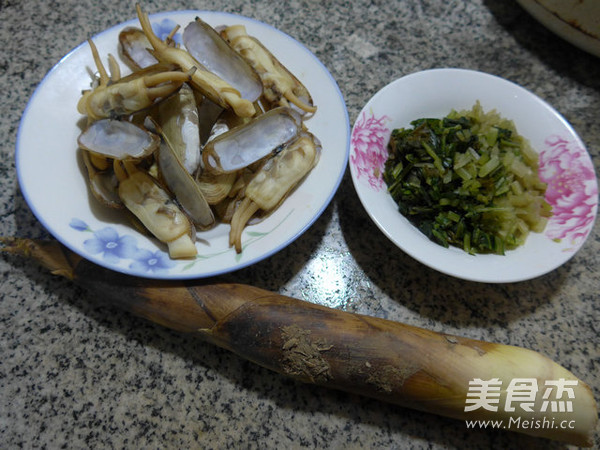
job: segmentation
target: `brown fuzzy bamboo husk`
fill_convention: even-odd
[[[569,371],[537,352],[518,347],[469,339],[419,328],[396,322],[332,309],[243,284],[196,284],[182,281],[172,282],[136,278],[100,268],[69,251],[54,241],[37,241],[25,239],[5,239],[4,250],[35,259],[55,274],[64,276],[93,291],[104,299],[136,315],[180,332],[191,333],[262,366],[294,379],[358,394],[407,407],[461,420],[505,420],[506,429],[581,446],[592,446],[598,418],[596,404],[590,388]],[[548,380],[577,380],[577,385],[573,387],[572,412],[541,413],[542,394],[538,395],[530,413],[516,407],[514,412],[494,412],[481,409],[464,412],[470,381],[476,379],[489,380],[493,377],[504,381],[498,405],[503,405],[507,395],[506,384],[514,378],[535,379],[540,387]],[[552,426],[543,426],[544,420],[552,422]],[[521,426],[527,419],[529,426]]]

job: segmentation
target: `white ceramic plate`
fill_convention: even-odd
[[[389,239],[407,253],[424,264],[441,272],[464,279],[483,282],[514,282],[533,278],[551,271],[572,257],[584,242],[593,226],[597,211],[598,187],[591,159],[582,142],[570,125],[552,107],[536,96],[516,84],[489,74],[461,69],[434,69],[408,75],[394,81],[375,94],[361,111],[352,130],[350,154],[350,166],[353,182],[363,205],[373,220]],[[543,233],[531,233],[524,245],[503,255],[470,255],[458,248],[445,248],[431,241],[400,214],[381,176],[387,155],[388,137],[394,128],[409,127],[411,121],[423,117],[444,117],[453,109],[470,109],[478,99],[485,111],[495,109],[504,117],[513,120],[519,133],[525,137],[540,154],[540,178],[548,183],[546,199],[553,207],[554,214]]]
[[[517,0],[520,5],[533,17],[551,31],[577,47],[594,55],[600,57],[600,2],[596,0]]]
[[[87,42],[72,50],[47,74],[29,101],[19,128],[16,156],[18,177],[23,195],[36,216],[55,237],[72,250],[97,264],[132,275],[155,278],[186,279],[212,276],[242,268],[268,257],[294,241],[318,218],[330,201],[339,185],[347,163],[350,125],[344,100],[336,83],[326,68],[308,49],[286,34],[268,25],[245,17],[217,12],[193,11],[178,11],[151,15],[150,20],[158,34],[164,38],[176,23],[184,27],[197,16],[213,26],[237,24],[245,25],[248,33],[260,39],[308,88],[318,109],[317,113],[305,122],[308,128],[322,142],[323,150],[319,163],[299,187],[278,210],[261,223],[247,227],[242,236],[243,252],[238,255],[228,244],[229,225],[220,225],[210,231],[198,233],[198,256],[195,260],[171,261],[162,244],[137,232],[120,214],[99,206],[88,192],[83,166],[77,155],[78,122],[82,117],[75,108],[82,90],[90,87],[90,70],[96,71]],[[137,18],[107,30],[92,38],[106,64],[107,53],[117,54],[118,33],[127,25],[139,26]]]

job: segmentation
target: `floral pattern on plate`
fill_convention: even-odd
[[[388,156],[387,146],[387,142],[390,131],[384,124],[390,119],[385,115],[377,119],[372,112],[368,118],[364,111],[357,121],[351,137],[351,144],[354,148],[354,152],[350,158],[350,162],[354,167],[358,179],[362,179],[374,189],[379,190],[385,187],[382,175],[384,170],[384,166]]]
[[[73,229],[84,232],[91,232],[92,236],[83,242],[84,249],[91,255],[101,255],[102,259],[109,265],[116,266],[122,261],[126,261],[130,260],[128,267],[133,271],[145,273],[162,273],[168,271],[177,265],[166,253],[160,250],[153,251],[138,247],[136,239],[130,235],[120,235],[113,227],[107,226],[95,231],[93,230],[81,219],[73,218],[69,224]]]
[[[575,246],[584,241],[591,230],[594,222],[597,206],[598,190],[595,173],[590,163],[587,152],[569,139],[555,135],[547,138],[545,142],[546,148],[540,153],[539,166],[539,175],[541,180],[547,184],[546,199],[552,206],[553,215],[549,220],[545,234],[550,239],[558,241],[565,239]],[[573,251],[574,247],[567,249]]]
[[[154,32],[162,42],[163,41],[168,38],[173,30],[179,25],[169,18],[165,18],[158,23],[154,22],[151,25]],[[182,43],[181,36],[179,31],[169,38],[179,45],[183,44]]]
[[[136,238],[128,234],[119,234],[115,227],[107,226],[94,231],[86,222],[78,218],[73,218],[68,225],[78,231],[92,233],[92,237],[84,240],[82,245],[84,250],[91,255],[99,256],[106,265],[112,268],[119,268],[124,263],[132,272],[150,275],[164,275],[177,266],[181,272],[187,271],[202,261],[228,253],[235,253],[234,259],[239,262],[243,256],[243,252],[237,254],[231,246],[213,253],[199,252],[195,258],[183,260],[174,260],[170,258],[167,252],[159,249],[147,249],[138,246]],[[292,208],[282,220],[266,231],[256,231],[249,229],[244,231],[245,238],[242,246],[243,250],[250,246],[259,242],[282,225],[292,214],[294,210]]]

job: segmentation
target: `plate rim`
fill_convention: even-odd
[[[600,58],[600,37],[594,37],[575,27],[553,13],[535,0],[517,0],[523,9],[542,25],[550,31],[571,44],[588,53]]]

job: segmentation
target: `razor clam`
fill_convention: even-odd
[[[217,205],[229,196],[235,183],[238,178],[238,172],[216,173],[212,173],[206,170],[202,170],[201,164],[196,174],[196,181],[208,203],[211,205]],[[232,123],[236,123],[247,119],[239,118],[227,110],[223,110],[217,119],[206,132],[207,134],[206,142],[213,140],[218,136],[229,131],[232,127]],[[213,104],[209,100],[208,103]]]
[[[224,173],[236,171],[264,158],[295,138],[302,128],[301,116],[290,108],[281,107],[269,111],[253,119],[248,123],[234,128],[209,141],[202,150],[202,159],[206,170],[213,173]]]
[[[170,146],[189,174],[195,173],[200,163],[200,136],[198,110],[194,93],[192,89],[188,84],[184,84],[178,92],[159,104],[158,109],[159,123],[163,134],[169,142]]]
[[[248,222],[260,209],[264,213],[268,213],[276,208],[298,184],[312,169],[319,159],[321,148],[319,141],[311,133],[303,131],[298,138],[286,145],[281,151],[271,158],[267,159],[263,165],[252,178],[245,188],[244,197],[231,218],[230,245],[235,246],[236,252],[240,253],[242,249],[241,240],[241,233]]]
[[[251,121],[253,119],[239,117],[229,110],[221,110],[221,112],[216,118],[210,126],[206,128],[204,132],[206,135],[204,142],[203,147],[209,142],[213,140],[217,137],[227,132],[236,127],[244,125]],[[200,168],[202,168],[202,164]]]
[[[148,49],[152,47],[144,33],[140,28],[134,27],[126,27],[120,32],[118,37],[119,47],[119,54],[131,69],[135,71],[157,64],[158,60],[152,55]]]
[[[234,110],[236,114],[242,117],[251,117],[255,115],[256,111],[254,104],[250,101],[241,97],[239,91],[215,74],[203,68],[201,64],[197,61],[185,50],[181,48],[171,46],[167,43],[160,40],[153,31],[147,13],[143,12],[140,5],[136,3],[136,9],[140,24],[146,36],[150,42],[153,48],[153,55],[162,62],[176,64],[185,72],[193,70],[190,82],[194,88],[199,90],[213,101],[224,108],[230,108]]]
[[[209,71],[215,74],[228,83],[239,92],[242,98],[254,103],[262,94],[263,88],[261,80],[253,68],[207,23],[196,17],[195,21],[191,22],[186,26],[182,35],[182,40],[189,54]]]
[[[85,114],[92,120],[111,117],[128,115],[151,106],[161,99],[166,97],[179,89],[183,83],[190,80],[194,72],[192,67],[187,74],[177,70],[172,64],[157,64],[135,72],[124,78],[120,78],[120,69],[115,59],[109,55],[111,69],[116,73],[110,78],[101,60],[96,47],[91,38],[88,42],[97,68],[100,75],[99,83],[93,82],[93,89],[83,91],[82,95],[77,104],[78,113]]]
[[[243,57],[259,76],[264,88],[264,99],[273,106],[294,106],[301,114],[317,112],[308,89],[257,39],[247,34],[246,29],[243,25],[233,25],[224,29],[221,34],[234,50]]]
[[[168,188],[173,194],[180,205],[190,218],[194,224],[203,229],[207,229],[214,225],[215,221],[214,215],[203,194],[199,186],[194,179],[187,171],[180,160],[169,141],[163,133],[163,143],[156,154],[160,176]]]
[[[214,212],[222,223],[231,223],[232,216],[244,197],[245,188],[260,167],[256,168],[247,167],[245,169],[232,173],[235,177],[227,195],[218,203],[213,206]],[[248,223],[258,222],[261,219],[257,217],[250,220]],[[219,176],[231,175],[229,174],[223,174]]]
[[[201,144],[204,145],[210,137],[213,127],[223,112],[228,111],[212,101],[207,97],[203,95],[197,90],[193,90],[195,95],[199,119],[199,127]]]
[[[112,119],[102,119],[91,123],[89,127],[80,134],[77,142],[82,149],[117,160],[128,159],[138,159],[143,158],[151,154],[157,149],[160,143],[160,138],[155,134],[130,122]]]
[[[248,184],[245,190],[245,196],[255,202],[262,211],[270,211],[277,207],[281,202],[291,191],[296,184],[307,175],[317,162],[320,156],[321,146],[316,137],[305,130],[299,137],[284,148],[281,152],[269,159],[265,163]]]
[[[111,167],[104,170],[98,170],[92,162],[91,159],[92,154],[81,148],[82,157],[88,176],[88,184],[91,192],[96,199],[102,204],[111,208],[120,209],[124,207],[120,199],[117,191],[118,181]]]
[[[82,149],[117,160],[130,159],[138,159],[146,157],[155,151],[158,147],[160,143],[160,137],[130,122],[112,119],[102,119],[91,123],[89,127],[80,134],[78,138],[78,144]]]
[[[244,118],[237,116],[231,110],[222,110],[218,115],[216,111],[209,107],[209,112],[216,114],[209,126],[209,122],[207,120],[204,125],[205,127],[201,133],[201,138],[204,147],[209,142],[213,140],[217,137],[227,132],[236,127],[244,125],[253,120],[252,118]],[[199,107],[199,114],[204,110]],[[209,101],[208,103],[213,103]]]
[[[229,131],[233,128],[229,125],[228,121],[220,117],[213,125],[210,130],[207,140],[207,143],[213,140],[219,136]]]
[[[204,197],[209,205],[216,205],[225,199],[230,193],[237,177],[237,173],[233,172],[220,174],[209,174],[205,172],[196,179],[196,182]]]
[[[188,258],[196,256],[197,250],[194,242],[195,238],[195,230],[193,225],[171,197],[156,181],[152,176],[136,167],[131,161],[115,161],[114,170],[119,182],[118,190],[119,196],[128,210],[134,214],[144,226],[148,230],[160,241],[167,244],[170,258]]]

